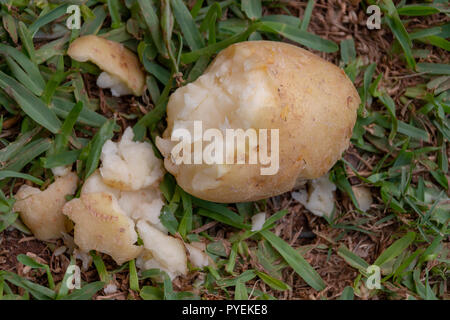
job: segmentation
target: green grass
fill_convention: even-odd
[[[216,264],[201,270],[205,280],[197,285],[200,292],[232,299],[273,299],[280,293],[294,289],[287,283],[283,271],[290,267],[316,294],[328,286],[314,266],[303,257],[311,250],[324,250],[337,255],[358,272],[358,276],[336,298],[343,300],[378,297],[393,299],[405,298],[434,299],[448,298],[446,283],[449,273],[449,229],[450,211],[448,191],[449,88],[449,25],[432,25],[428,29],[410,30],[411,18],[450,14],[443,1],[396,5],[390,0],[378,1],[383,13],[382,28],[394,38],[391,56],[402,56],[402,70],[420,80],[398,92],[392,93],[395,84],[385,81],[382,66],[367,61],[357,54],[355,35],[339,43],[318,36],[310,24],[317,9],[313,0],[305,3],[303,17],[290,15],[286,3],[254,0],[198,1],[189,9],[183,0],[140,1],[136,0],[80,1],[83,24],[81,30],[68,31],[64,26],[67,5],[52,1],[33,2],[13,0],[0,0],[0,113],[0,186],[0,232],[12,227],[29,234],[13,210],[13,185],[26,180],[39,186],[53,181],[50,168],[73,163],[80,178],[85,179],[97,169],[102,145],[119,132],[118,120],[103,116],[98,99],[90,98],[82,74],[98,75],[99,69],[91,64],[72,61],[65,52],[70,42],[79,35],[94,34],[122,43],[137,53],[147,73],[147,96],[154,108],[144,115],[138,111],[118,112],[125,119],[135,119],[133,129],[137,139],[154,143],[154,138],[162,132],[168,96],[178,86],[194,81],[206,68],[217,52],[236,42],[259,39],[278,41],[289,40],[309,49],[339,56],[340,65],[358,88],[362,101],[351,141],[360,156],[371,164],[369,168],[355,167],[345,159],[340,160],[330,172],[342,198],[348,197],[355,207],[357,219],[344,219],[347,213],[339,211],[334,219],[326,222],[331,232],[325,242],[311,246],[293,247],[272,231],[274,227],[283,222],[288,210],[274,211],[260,232],[251,232],[251,215],[265,207],[265,202],[221,205],[194,198],[177,186],[173,177],[167,174],[160,187],[167,201],[160,219],[172,234],[179,233],[185,241],[208,239],[207,252]],[[71,291],[65,285],[68,274],[56,284],[49,266],[24,255],[17,255],[18,261],[38,272],[44,272],[46,278],[36,283],[7,270],[0,270],[0,299],[90,299],[108,283],[115,272],[126,272],[129,277],[130,298],[155,299],[199,299],[197,294],[175,291],[167,275],[155,269],[137,273],[135,261],[131,261],[115,270],[103,261],[101,255],[91,252],[99,281],[83,283],[81,289]],[[377,226],[390,222],[396,227],[386,245],[369,262],[348,249],[343,238],[354,235],[380,235]],[[355,177],[370,188],[378,201],[366,214],[360,210],[351,186]],[[195,233],[191,231],[215,220],[232,234],[225,244],[205,232]],[[381,288],[363,292],[369,265],[378,265],[382,271]],[[447,54],[447,61],[430,61],[418,55],[419,50],[429,51],[435,49]],[[265,293],[252,287],[256,278],[261,280],[271,292]],[[238,266],[255,258],[258,266],[242,271]],[[45,38],[50,28],[57,35],[54,39]],[[360,11],[376,1],[362,1]],[[13,119],[18,119],[13,127],[4,128]],[[23,295],[18,295],[14,287],[22,288]],[[75,264],[75,257],[70,257],[71,265]]]

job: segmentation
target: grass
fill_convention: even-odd
[[[339,15],[340,7],[332,2],[310,0],[296,3],[251,0],[195,1],[169,0],[151,1],[131,0],[79,1],[83,23],[80,30],[65,29],[67,4],[54,1],[1,0],[0,55],[0,224],[0,299],[98,299],[111,298],[144,299],[340,299],[448,299],[450,198],[448,189],[449,121],[449,11],[444,1],[421,2],[363,1],[348,7],[338,29],[329,28],[337,23],[322,23],[328,11]],[[178,234],[186,241],[207,240],[207,252],[216,264],[200,270],[192,269],[189,277],[171,282],[163,272],[153,269],[138,274],[134,260],[117,267],[107,255],[91,252],[93,263],[84,273],[81,289],[69,290],[65,284],[67,267],[76,263],[75,255],[67,250],[50,263],[51,253],[64,245],[62,241],[44,243],[28,238],[31,234],[12,210],[15,190],[26,181],[44,187],[54,180],[49,168],[72,164],[81,179],[85,179],[98,167],[101,148],[106,140],[118,136],[125,126],[133,126],[136,139],[151,142],[162,132],[168,96],[178,87],[193,81],[204,71],[217,52],[235,42],[260,39],[291,42],[307,48],[340,65],[357,87],[362,100],[349,149],[331,171],[331,178],[338,188],[334,220],[315,218],[287,194],[255,203],[221,205],[197,199],[184,192],[168,173],[160,187],[167,201],[160,220],[172,234]],[[100,72],[94,64],[73,62],[65,53],[70,41],[85,34],[95,34],[121,43],[137,53],[147,73],[147,90],[142,98],[112,98],[98,89],[92,81]],[[371,4],[378,4],[383,14],[381,30],[356,29],[350,20]],[[360,184],[370,188],[375,202],[367,212],[361,211],[351,186]],[[260,232],[250,232],[250,216],[264,210],[272,214]],[[366,286],[370,264],[381,269],[381,288],[369,290]],[[101,291],[107,283],[116,283],[120,289],[116,295],[106,296]]]

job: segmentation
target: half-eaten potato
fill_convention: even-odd
[[[196,81],[176,90],[170,97],[167,108],[167,128],[161,137],[156,140],[157,146],[165,158],[164,164],[167,170],[175,176],[178,183],[185,191],[202,199],[223,203],[254,201],[290,191],[298,181],[320,177],[330,169],[348,146],[355,122],[360,99],[358,93],[352,83],[341,69],[316,55],[291,44],[268,41],[250,41],[234,44],[220,52],[205,72]],[[218,130],[224,139],[229,129],[234,130],[235,138],[240,128],[244,133],[243,155],[238,156],[237,144],[227,144],[216,151],[215,136],[205,136],[208,129]],[[178,150],[181,149],[179,140],[181,132],[187,132],[192,139],[186,143],[192,149],[184,148],[182,154],[183,161],[177,161]],[[211,163],[205,159],[205,153],[217,155],[222,151],[234,161],[227,162],[224,155]],[[252,152],[256,152],[257,160],[253,165],[249,160]],[[253,135],[257,141],[254,145],[249,145]],[[195,149],[197,143],[203,143],[202,147]],[[201,130],[196,126],[201,120]],[[267,145],[263,149],[262,141]]]
[[[72,42],[67,52],[70,57],[77,61],[82,62],[90,61],[98,66],[103,71],[97,79],[97,85],[102,88],[110,88],[113,96],[118,96],[132,94],[139,97],[143,93],[145,86],[145,75],[141,68],[138,58],[135,54],[118,42],[111,41],[101,37],[93,35],[87,35],[79,38]]]

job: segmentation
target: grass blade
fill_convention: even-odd
[[[94,127],[101,127],[108,119],[98,113],[91,110],[84,105],[77,119],[78,124],[86,125]],[[74,107],[75,103],[71,101],[67,100],[63,98],[55,97],[52,102],[51,106],[55,113],[62,118],[67,118],[71,111]]]
[[[179,24],[185,39],[192,51],[198,50],[202,48],[205,44],[203,38],[200,33],[189,11],[186,7],[182,0],[170,0],[173,10],[174,15],[177,22]]]
[[[255,272],[261,280],[262,280],[270,287],[275,290],[283,291],[292,289],[291,288],[291,287],[283,282],[270,276],[265,273],[257,271],[255,271]]]
[[[394,5],[391,0],[385,0],[383,1],[386,6],[386,13],[385,20],[387,24],[398,41],[403,50],[405,54],[406,61],[408,65],[411,69],[415,69],[415,60],[412,53],[412,42],[406,29],[399,17],[396,9]]]
[[[50,139],[40,138],[42,139],[37,139],[30,143],[20,150],[20,154],[11,159],[1,170],[21,171],[25,165],[26,165],[38,156],[49,149],[53,145]]]
[[[338,51],[339,49],[338,45],[330,40],[324,39],[314,34],[308,32],[283,23],[273,22],[265,21],[267,22],[261,22],[261,27],[258,29],[261,31],[277,33],[289,39],[305,46],[309,48],[329,53]]]
[[[76,289],[70,294],[62,298],[62,300],[89,300],[100,290],[104,287],[104,283],[100,281],[96,281],[98,282],[92,282],[87,284],[80,289]]]
[[[417,71],[429,74],[438,75],[450,75],[450,65],[446,64],[428,63],[418,63],[417,66]]]
[[[424,5],[418,4],[416,5],[409,5],[401,6],[403,7],[397,9],[398,14],[400,15],[411,16],[423,16],[430,15],[441,12],[438,8],[427,5]]]
[[[19,21],[18,26],[19,26],[18,31],[19,29],[19,36],[22,42],[22,44],[28,53],[29,56],[31,60],[35,63],[36,63],[35,49],[31,34],[30,33],[25,24],[21,21]]]
[[[100,129],[96,134],[87,147],[89,151],[87,160],[86,161],[86,172],[84,178],[86,179],[97,169],[99,161],[102,148],[105,142],[113,137],[113,132],[115,125],[115,120],[109,120],[104,123]]]
[[[67,8],[70,5],[66,3],[59,6],[45,14],[40,17],[36,20],[29,26],[28,30],[32,38],[33,38],[37,31],[42,27],[48,24],[66,14]]]
[[[260,19],[262,15],[262,11],[261,0],[242,0],[241,3],[241,10],[246,14],[249,19],[254,20]]]
[[[44,102],[32,94],[29,90],[12,78],[0,71],[0,87],[12,97],[26,114],[39,124],[46,128],[53,133],[57,133],[60,128],[61,124],[60,120],[56,116],[54,112],[46,106]]]
[[[307,31],[309,23],[311,18],[312,12],[313,9],[315,4],[315,0],[309,0],[304,13],[302,21],[300,26],[300,30],[305,31]]]
[[[396,257],[404,251],[414,240],[416,236],[416,232],[408,232],[405,236],[396,241],[389,247],[385,250],[383,252],[376,260],[373,264],[380,266],[385,263],[388,262]]]
[[[181,58],[181,62],[186,64],[191,63],[197,61],[200,57],[205,56],[210,56],[234,43],[246,40],[250,34],[254,32],[258,28],[259,24],[254,24],[250,26],[249,25],[248,29],[243,32],[216,43],[200,49],[182,54]]]
[[[338,255],[340,256],[352,267],[365,272],[369,266],[369,264],[364,260],[358,256],[348,249],[345,245],[341,245],[338,250]]]
[[[7,170],[4,170],[0,171],[0,180],[2,180],[8,178],[19,178],[23,179],[28,180],[36,184],[41,185],[44,183],[41,179],[36,178],[28,174],[18,172]]]
[[[267,230],[260,232],[260,233],[280,254],[291,267],[296,271],[299,276],[303,279],[312,287],[319,292],[325,288],[325,284],[318,273],[314,270],[311,266],[297,251],[284,241],[271,232]]]
[[[152,36],[153,41],[155,44],[158,50],[162,55],[166,57],[168,56],[167,51],[165,46],[160,28],[160,24],[159,19],[156,13],[151,1],[142,0],[138,0],[139,5],[141,9],[141,13],[149,29]]]

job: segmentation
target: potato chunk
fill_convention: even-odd
[[[361,210],[365,212],[369,209],[373,202],[372,195],[370,189],[362,186],[353,186],[352,189],[359,206]]]
[[[46,190],[42,191],[40,189],[32,187],[26,185],[22,185],[15,196],[17,201],[14,205],[14,211],[19,212],[21,218],[24,223],[32,232],[37,239],[42,240],[47,240],[60,238],[63,232],[67,232],[70,225],[67,219],[62,213],[62,209],[66,202],[66,195],[73,195],[77,187],[78,176],[75,173],[71,172],[61,177],[57,177],[55,181]]]
[[[112,194],[118,201],[120,207],[127,215],[129,217],[136,221],[142,219],[150,223],[167,234],[167,229],[162,225],[159,219],[160,211],[164,204],[161,192],[155,187],[151,187],[134,191],[123,191],[109,186],[105,184],[98,170],[97,170],[87,179],[81,190],[81,195],[98,192],[106,192]]]
[[[204,252],[204,248],[203,250],[191,244],[189,244],[185,243],[186,248],[188,251],[189,255],[189,259],[193,266],[197,268],[202,268],[209,265],[209,256]]]
[[[326,216],[332,218],[332,215],[334,207],[334,196],[333,192],[337,189],[336,188],[335,184],[330,181],[328,174],[316,179],[314,179],[308,182],[309,186],[309,191],[303,190],[299,192],[293,192],[292,195],[293,198],[303,204],[307,210],[318,216]]]
[[[110,255],[119,265],[136,257],[142,252],[142,247],[134,245],[138,239],[133,222],[120,207],[115,197],[109,193],[101,192],[96,193],[84,194],[80,198],[72,200],[65,205],[63,211],[69,218],[75,222],[75,230],[74,234],[75,242],[83,251],[96,250]]]
[[[136,55],[121,44],[95,35],[87,35],[79,38],[72,42],[67,52],[70,57],[77,61],[83,62],[90,61],[94,63],[104,71],[97,80],[97,84],[103,88],[111,88],[112,94],[118,96],[132,93],[137,96],[142,95],[145,87],[145,75],[141,68],[139,61]]]
[[[169,236],[142,220],[137,223],[138,232],[144,243],[144,247],[149,251],[153,259],[147,259],[145,266],[146,268],[153,267],[158,267],[168,273],[172,278],[178,275],[185,274],[187,273],[187,258],[184,245],[182,241],[174,237]]]
[[[133,142],[134,133],[129,126],[125,131],[120,141],[118,143],[109,140],[103,145],[101,156],[102,164],[100,168],[100,172],[104,182],[110,186],[122,190],[137,190],[148,187],[163,177],[162,161],[156,157],[150,144],[146,142]]]

